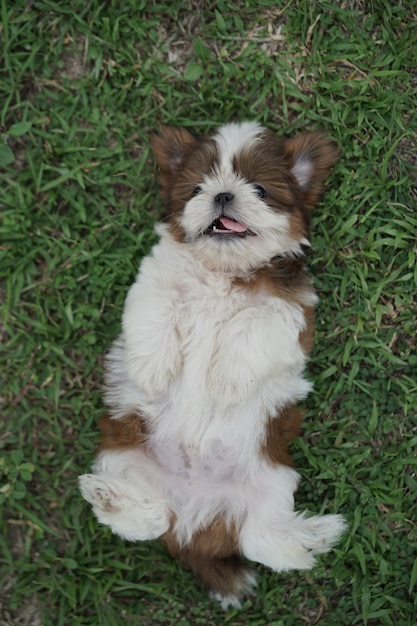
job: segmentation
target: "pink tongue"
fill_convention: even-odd
[[[226,228],[224,229],[229,230],[235,232],[245,232],[247,229],[247,227],[237,222],[226,217],[223,216],[219,218],[221,223]]]

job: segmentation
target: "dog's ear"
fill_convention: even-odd
[[[290,172],[295,179],[301,191],[305,208],[311,209],[316,205],[324,189],[324,183],[340,154],[340,150],[333,140],[326,138],[321,132],[307,132],[286,141],[285,146],[285,152],[287,159]]]
[[[159,169],[160,182],[163,194],[168,189],[172,178],[178,171],[185,157],[194,146],[198,143],[198,139],[189,133],[186,129],[168,126],[162,126],[160,133],[153,133],[150,138],[152,150]]]

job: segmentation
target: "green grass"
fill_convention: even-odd
[[[77,0],[69,3],[46,0],[1,0],[0,155],[2,323],[0,468],[4,474],[0,489],[1,524],[0,623],[9,625],[71,626],[137,624],[336,625],[410,626],[417,622],[416,507],[416,228],[416,10],[413,2],[289,0],[285,3],[242,0],[207,3]],[[161,208],[147,134],[163,123],[182,125],[203,133],[220,123],[238,119],[257,119],[283,134],[319,128],[336,138],[343,151],[324,200],[313,216],[313,248],[310,264],[319,295],[316,346],[308,369],[316,389],[307,401],[304,431],[291,448],[303,480],[296,501],[301,510],[343,512],[350,528],[335,552],[322,558],[314,571],[278,575],[259,568],[258,594],[246,602],[242,611],[221,612],[158,544],[126,544],[98,525],[77,490],[76,477],[90,466],[98,439],[96,420],[104,412],[101,398],[102,354],[119,331],[122,303],[141,259],[155,240],[152,228]]]

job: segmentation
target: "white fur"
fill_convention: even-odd
[[[306,325],[302,305],[312,305],[317,300],[312,288],[299,296],[299,303],[234,285],[235,276],[246,276],[278,254],[300,254],[305,242],[291,239],[288,214],[273,211],[256,195],[254,186],[234,174],[229,164],[242,145],[258,140],[260,125],[248,124],[242,137],[242,126],[225,126],[215,137],[222,155],[218,171],[205,177],[201,192],[186,204],[181,222],[186,234],[186,243],[180,244],[172,237],[167,226],[157,227],[161,240],[144,261],[126,300],[121,335],[108,354],[106,400],[114,420],[138,410],[147,420],[149,435],[146,448],[128,451],[103,451],[97,458],[92,474],[80,477],[81,493],[92,505],[97,518],[121,536],[131,540],[153,539],[166,533],[173,513],[178,540],[186,545],[194,533],[220,515],[240,529],[241,553],[278,571],[312,567],[315,554],[329,549],[345,527],[341,517],[332,515],[308,518],[294,512],[294,495],[299,475],[290,467],[268,465],[259,455],[268,419],[285,406],[303,399],[312,387],[302,374],[307,360],[298,340]],[[224,241],[200,236],[213,221],[212,198],[225,190],[235,195],[232,217],[247,226],[256,235]],[[237,597],[219,598],[226,605],[237,606]],[[302,166],[296,174],[301,183],[306,174]]]
[[[244,463],[257,450],[267,416],[275,414],[277,408],[306,396],[311,386],[303,377],[306,357],[299,345],[298,336],[306,328],[301,306],[264,294],[255,295],[243,288],[232,287],[232,276],[222,273],[208,272],[202,264],[195,260],[189,247],[175,242],[167,232],[143,264],[137,280],[128,294],[123,319],[123,334],[110,351],[107,402],[121,415],[139,405],[157,432],[156,439],[164,441],[179,440],[204,452],[217,439],[239,450]],[[156,370],[152,377],[141,374],[141,365],[146,372],[152,359]],[[158,302],[158,306],[146,306],[148,302]],[[311,292],[306,299],[315,300]]]
[[[313,170],[313,165],[311,161],[307,157],[303,156],[303,157],[297,159],[291,171],[297,180],[298,184],[300,185],[301,189],[305,189],[310,181]]]
[[[227,173],[232,173],[232,164],[234,157],[248,146],[253,146],[259,139],[260,134],[265,130],[258,122],[247,122],[226,124],[219,128],[213,137],[217,145],[220,156],[220,162],[219,173],[223,176]]]
[[[268,262],[274,256],[288,254],[301,255],[304,241],[295,240],[290,235],[289,215],[277,212],[267,206],[256,194],[253,186],[235,174],[230,173],[221,177],[214,175],[206,176],[201,185],[201,192],[189,201],[186,205],[180,222],[186,233],[187,241],[196,258],[201,260],[208,269],[221,271],[225,269],[237,275],[244,275]],[[209,227],[215,217],[215,212],[206,210],[207,204],[218,194],[226,190],[234,194],[233,208],[228,211],[229,216],[248,227],[257,236],[248,236],[244,238],[232,238],[226,243],[215,238],[202,238],[201,234]]]
[[[258,498],[256,507],[249,507],[240,535],[240,545],[243,553],[247,558],[261,563],[276,571],[285,571],[293,569],[310,569],[315,564],[315,555],[328,551],[340,537],[346,525],[342,515],[327,515],[310,517],[294,512],[293,505],[293,496],[299,476],[292,468],[283,467],[265,468],[262,483],[263,490],[262,497]]]
[[[115,479],[112,475],[104,474],[85,474],[79,478],[80,489],[83,496],[93,507],[94,512],[99,522],[109,526],[113,532],[123,538],[131,541],[156,539],[169,529],[169,513],[165,501],[159,500],[156,490],[150,488],[149,484],[138,475],[134,476],[131,483],[127,475],[124,480]]]
[[[223,273],[207,272],[203,265],[193,259],[189,247],[176,243],[164,229],[162,240],[144,262],[136,282],[129,292],[123,317],[123,335],[112,347],[107,363],[109,369],[107,400],[116,418],[139,407],[148,417],[153,431],[150,437],[148,454],[138,451],[134,453],[103,452],[96,463],[95,471],[101,480],[109,480],[119,512],[122,495],[134,502],[134,510],[150,500],[149,491],[153,490],[156,510],[148,516],[161,520],[161,503],[165,502],[165,515],[176,512],[178,537],[185,543],[190,540],[193,532],[220,513],[230,520],[246,521],[241,535],[245,550],[254,557],[246,536],[251,533],[251,511],[265,510],[265,521],[269,518],[270,501],[280,503],[272,513],[283,527],[294,524],[293,495],[297,482],[297,473],[288,468],[271,469],[260,463],[258,455],[266,421],[277,409],[306,396],[311,386],[302,376],[306,358],[297,339],[306,325],[301,307],[267,294],[255,294],[243,288],[232,288],[232,278]],[[110,510],[102,511],[96,500],[95,511],[101,521],[123,536],[135,536],[135,528],[120,529],[120,521],[112,523]],[[307,552],[304,560],[294,555],[294,562],[311,563],[311,556]],[[164,528],[158,521],[148,535],[153,536]],[[305,296],[306,301],[315,301],[312,291]],[[261,545],[258,561],[265,561]],[[144,538],[141,527],[135,538]],[[304,525],[300,524],[300,537],[304,532]],[[288,568],[289,558],[282,561]]]

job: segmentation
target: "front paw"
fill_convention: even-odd
[[[237,404],[248,399],[252,393],[256,390],[257,386],[255,375],[242,362],[226,367],[222,366],[218,359],[213,364],[208,373],[207,380],[207,386],[210,396],[215,400],[217,404],[225,408],[232,405]]]
[[[169,386],[180,374],[182,365],[182,358],[179,350],[174,350],[169,354],[157,351],[154,355],[144,357],[134,354],[127,353],[125,362],[129,378],[139,389],[145,392],[148,396],[152,398],[167,390]]]

